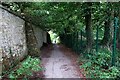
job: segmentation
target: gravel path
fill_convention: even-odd
[[[75,65],[73,65],[72,59],[71,59],[69,55],[73,55],[71,54],[73,53],[71,53],[67,50],[68,49],[60,45],[53,45],[53,48],[52,49],[48,51],[48,53],[45,53],[43,55],[47,54],[47,57],[43,57],[42,60],[42,62],[45,68],[44,74],[45,76],[45,78],[81,78],[80,75],[77,70],[79,69],[76,69]],[[47,50],[45,51],[46,52],[47,52]],[[65,54],[70,54],[68,55]],[[49,57],[48,55],[49,54]]]

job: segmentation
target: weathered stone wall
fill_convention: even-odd
[[[0,16],[1,14],[0,19],[0,49],[2,53],[1,52],[0,54],[2,54],[2,58],[0,58],[0,62],[1,60],[3,65],[4,64],[2,67],[4,69],[9,69],[9,66],[13,65],[11,64],[13,63],[17,60],[18,61],[24,58],[25,55],[27,55],[26,37],[25,32],[25,21],[18,17],[12,14],[5,10],[0,8]]]
[[[47,43],[47,38],[46,40],[47,36],[47,32],[44,31],[38,27],[35,26],[29,23],[26,23],[26,28],[25,26],[26,30],[25,28],[26,32],[27,44],[28,50],[28,54],[32,56],[40,56],[40,49],[43,45],[43,41],[45,43]]]
[[[14,64],[16,65],[19,61],[23,60],[24,57],[28,55],[36,56],[40,56],[40,48],[43,44],[43,42],[47,43],[47,32],[46,32],[39,28],[34,26],[33,25],[29,23],[24,21],[24,20],[5,10],[1,8],[0,9],[0,72],[2,72],[2,70],[7,70]]]
[[[47,32],[44,31],[38,27],[33,26],[34,33],[37,40],[37,44],[39,44],[37,46],[40,50],[41,46],[42,48],[43,42],[46,43],[47,43],[46,37],[47,39],[46,35],[47,37]]]

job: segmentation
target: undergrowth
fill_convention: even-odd
[[[98,53],[92,53],[87,55],[88,57],[84,60],[82,66],[81,64],[80,68],[84,68],[86,76],[86,77],[91,78],[118,78],[119,77],[120,79],[120,67],[118,65],[114,66],[111,66],[111,52],[109,50],[105,49],[99,49]],[[119,63],[120,62],[116,63],[119,64]],[[82,60],[81,58],[80,60]]]
[[[44,69],[40,66],[41,62],[40,59],[36,58],[32,58],[30,55],[27,59],[20,64],[19,68],[13,71],[12,70],[8,76],[11,80],[18,80],[16,79],[21,78],[27,80],[28,77],[33,75],[33,72],[37,71],[41,71]]]

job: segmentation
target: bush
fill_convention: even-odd
[[[87,60],[90,61],[85,63],[81,66],[80,67],[80,68],[84,68],[87,76],[91,78],[97,78],[95,77],[100,78],[114,78],[118,76],[119,76],[119,71],[120,69],[119,68],[114,66],[112,68],[110,64],[111,62],[111,52],[109,50],[105,49],[100,49],[98,53],[90,54],[88,56],[89,59]]]
[[[22,62],[20,66],[17,70],[13,71],[9,74],[9,78],[13,79],[20,78],[26,78],[28,76],[32,76],[32,72],[37,71],[42,71],[43,69],[40,65],[41,61],[37,58],[33,58],[29,56],[26,60]]]

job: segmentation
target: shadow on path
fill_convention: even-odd
[[[60,44],[59,45],[55,44],[53,45],[49,45],[49,46],[42,49],[42,57],[41,55],[42,59],[42,63],[45,68],[44,74],[45,76],[45,78],[84,78],[84,77],[81,72],[81,70],[80,70],[78,65],[76,61],[77,61],[77,57],[79,57],[74,53],[68,48],[67,48],[64,46]]]

